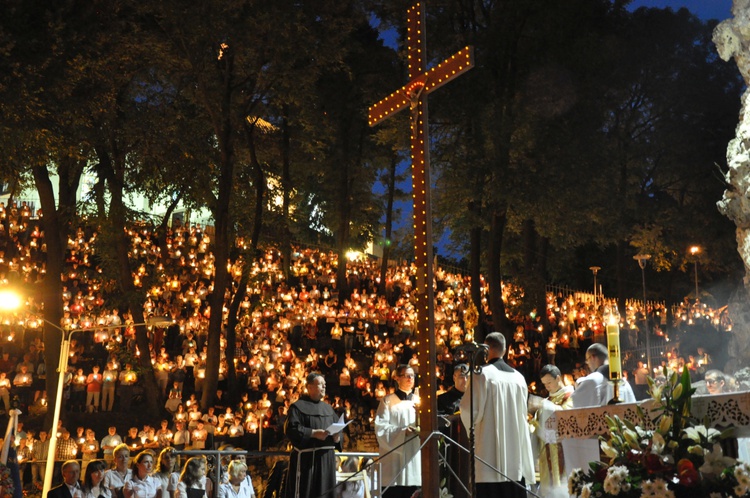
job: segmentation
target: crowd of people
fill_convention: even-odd
[[[207,303],[215,263],[208,226],[174,224],[161,242],[145,225],[130,231],[130,253],[135,265],[134,282],[146,290],[145,313],[171,317],[171,326],[150,328],[150,352],[137,351],[133,324],[145,320],[107,304],[105,289],[109,287],[98,268],[97,231],[83,225],[68,239],[62,297],[64,312],[60,327],[71,329],[94,327],[92,333],[78,334],[71,344],[70,367],[65,379],[66,410],[84,412],[129,411],[141,401],[140,372],[135,368],[135,355],[150,354],[158,386],[165,401],[164,411],[143,427],[110,427],[103,439],[89,427],[78,427],[74,436],[61,425],[56,457],[61,463],[76,458],[84,474],[100,457],[109,467],[119,444],[125,444],[130,452],[213,448],[226,443],[240,448],[271,447],[289,436],[283,432],[291,407],[307,393],[307,378],[318,371],[327,385],[326,400],[336,413],[352,421],[337,444],[352,448],[361,434],[382,432],[382,408],[409,378],[418,384],[419,359],[412,341],[416,316],[413,298],[416,270],[410,264],[394,264],[388,269],[384,294],[378,294],[380,262],[362,255],[347,262],[349,295],[342,296],[336,284],[337,258],[331,251],[298,247],[293,254],[290,277],[285,279],[280,252],[269,248],[259,260],[239,262],[230,268],[236,289],[243,264],[251,265],[252,277],[240,309],[235,358],[221,357],[220,382],[213,407],[200,407],[205,367],[208,320],[211,312]],[[521,291],[510,282],[503,283],[511,319],[519,325],[507,348],[506,363],[520,372],[532,392],[547,394],[538,377],[544,364],[559,365],[568,386],[587,374],[584,364],[587,346],[602,339],[605,309],[612,309],[612,302],[586,293],[548,294],[548,309],[525,315],[513,303]],[[44,347],[39,316],[43,305],[31,295],[24,310],[5,317],[0,328],[0,398],[7,412],[16,398],[25,413],[36,416],[46,410]],[[666,339],[697,321],[723,331],[730,327],[725,316],[698,303],[672,310],[673,322],[669,324],[666,305],[653,303],[644,304],[630,301],[621,321],[623,350],[642,348],[644,333],[666,347],[656,363],[678,362],[690,368],[710,369],[712,363],[706,351],[682,352]],[[46,247],[38,216],[28,205],[0,206],[0,282],[11,287],[18,284],[33,285],[45,277]],[[435,318],[440,392],[453,389],[456,348],[474,339],[474,330],[465,330],[464,315],[469,306],[470,277],[436,268]],[[28,449],[25,464],[32,469],[27,484],[37,488],[44,476],[37,462],[46,458],[46,433],[40,426],[21,431],[19,455]],[[228,399],[225,376],[231,360],[240,384],[245,387],[239,399]],[[645,376],[640,355],[624,359],[635,391]],[[488,317],[487,299],[483,298],[481,311]],[[222,337],[222,356],[227,338]]]

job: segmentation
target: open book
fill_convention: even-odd
[[[348,424],[352,422],[352,419],[348,422],[344,423],[344,415],[342,414],[337,422],[330,425],[326,430],[330,435],[336,434],[342,431]]]

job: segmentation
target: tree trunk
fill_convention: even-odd
[[[387,278],[387,272],[389,261],[392,241],[393,209],[395,197],[396,179],[396,175],[398,160],[396,157],[392,157],[389,169],[387,192],[385,231],[385,238],[383,248],[383,253],[380,271],[380,282],[378,288],[378,294],[382,296],[386,296]]]
[[[338,301],[341,305],[350,295],[350,291],[347,278],[347,270],[346,266],[347,260],[347,254],[350,231],[349,226],[350,219],[349,200],[349,166],[345,163],[339,172],[339,184],[340,188],[339,201],[339,219],[337,233],[338,267],[337,272]]]
[[[291,242],[290,219],[290,195],[293,188],[291,183],[290,162],[291,150],[288,117],[289,110],[287,105],[283,105],[283,111],[284,115],[282,121],[282,146],[281,150],[282,154],[282,190],[283,194],[282,207],[282,217],[284,221],[282,229],[282,241],[281,246],[283,266],[283,270],[285,281],[289,281],[292,251]]]
[[[117,157],[116,147],[114,144],[110,150],[102,146],[97,147],[97,154],[100,160],[101,171],[107,180],[110,196],[110,207],[107,221],[110,227],[110,232],[115,234],[115,254],[118,276],[118,284],[122,293],[126,298],[129,310],[135,323],[144,323],[143,293],[136,288],[133,279],[133,272],[130,262],[129,249],[132,243],[127,233],[124,229],[126,225],[126,210],[123,199],[125,170],[124,157]],[[140,353],[138,357],[139,376],[144,392],[144,398],[147,409],[150,413],[160,413],[162,401],[160,391],[156,382],[150,353],[148,332],[145,326],[135,326],[136,344]],[[113,150],[112,156],[106,151]]]
[[[46,276],[41,285],[41,301],[44,305],[44,319],[53,324],[59,324],[63,313],[61,276],[63,269],[65,254],[65,245],[62,241],[67,239],[66,228],[67,224],[62,220],[56,206],[52,184],[46,166],[32,168],[34,178],[42,209],[44,214],[40,221],[45,234],[45,242],[47,250],[46,269]],[[44,332],[46,379],[46,393],[50,401],[45,418],[44,427],[51,428],[53,421],[53,407],[51,400],[56,399],[58,382],[58,363],[60,355],[61,341],[61,330],[56,326],[44,323]]]
[[[621,316],[625,316],[624,312],[626,308],[625,304],[626,300],[625,281],[625,269],[627,249],[628,245],[627,241],[621,240],[617,242],[616,261],[616,276],[617,282],[616,286],[617,290],[617,305]]]
[[[183,197],[182,191],[169,205],[165,213],[159,226],[156,230],[157,238],[157,242],[160,249],[160,254],[165,255],[170,254],[167,245],[167,228],[169,225],[169,221],[174,211]]]
[[[490,308],[492,313],[494,331],[500,332],[504,334],[509,344],[512,337],[513,331],[513,324],[506,316],[506,312],[504,303],[502,299],[502,289],[500,261],[500,257],[502,253],[502,245],[505,225],[507,220],[505,211],[501,212],[495,212],[492,214],[488,256],[488,275]],[[476,338],[479,343],[484,338]]]
[[[471,298],[479,313],[480,321],[485,314],[481,301],[481,242],[482,226],[473,226],[470,230],[470,248],[469,252],[470,262],[470,271],[471,283],[470,292]],[[470,212],[477,216],[476,220],[481,218],[481,208],[476,201],[471,201],[468,208]]]
[[[215,235],[213,243],[213,250],[215,257],[214,271],[215,271],[213,292],[209,295],[208,302],[210,307],[206,367],[206,374],[201,402],[201,406],[204,410],[214,404],[214,396],[218,388],[218,380],[220,364],[220,342],[222,326],[224,298],[229,283],[227,263],[229,259],[231,217],[229,210],[234,177],[234,145],[233,138],[235,130],[231,119],[233,66],[234,59],[232,50],[226,50],[223,54],[221,72],[222,92],[220,96],[218,116],[221,117],[215,125],[215,130],[218,142],[220,171],[216,201],[212,210],[215,222]],[[212,99],[205,94],[205,99],[208,103]],[[233,357],[227,360],[233,362]]]

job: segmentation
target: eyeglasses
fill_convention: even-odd
[[[712,384],[710,385],[716,384],[720,382],[720,380],[716,379],[705,379],[705,383],[708,384]]]

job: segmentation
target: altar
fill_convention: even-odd
[[[547,418],[542,430],[544,440],[549,443],[560,443],[564,446],[565,470],[568,475],[575,468],[587,469],[589,462],[600,460],[599,449],[599,436],[607,434],[609,430],[605,417],[616,415],[645,429],[654,430],[653,420],[650,416],[654,401],[650,399],[637,403],[612,405],[555,411]],[[738,457],[744,461],[750,461],[750,391],[714,395],[692,396],[692,415],[701,421],[708,416],[709,426],[722,430],[735,427],[734,437],[738,438]],[[643,420],[636,409],[639,405],[648,420]]]

